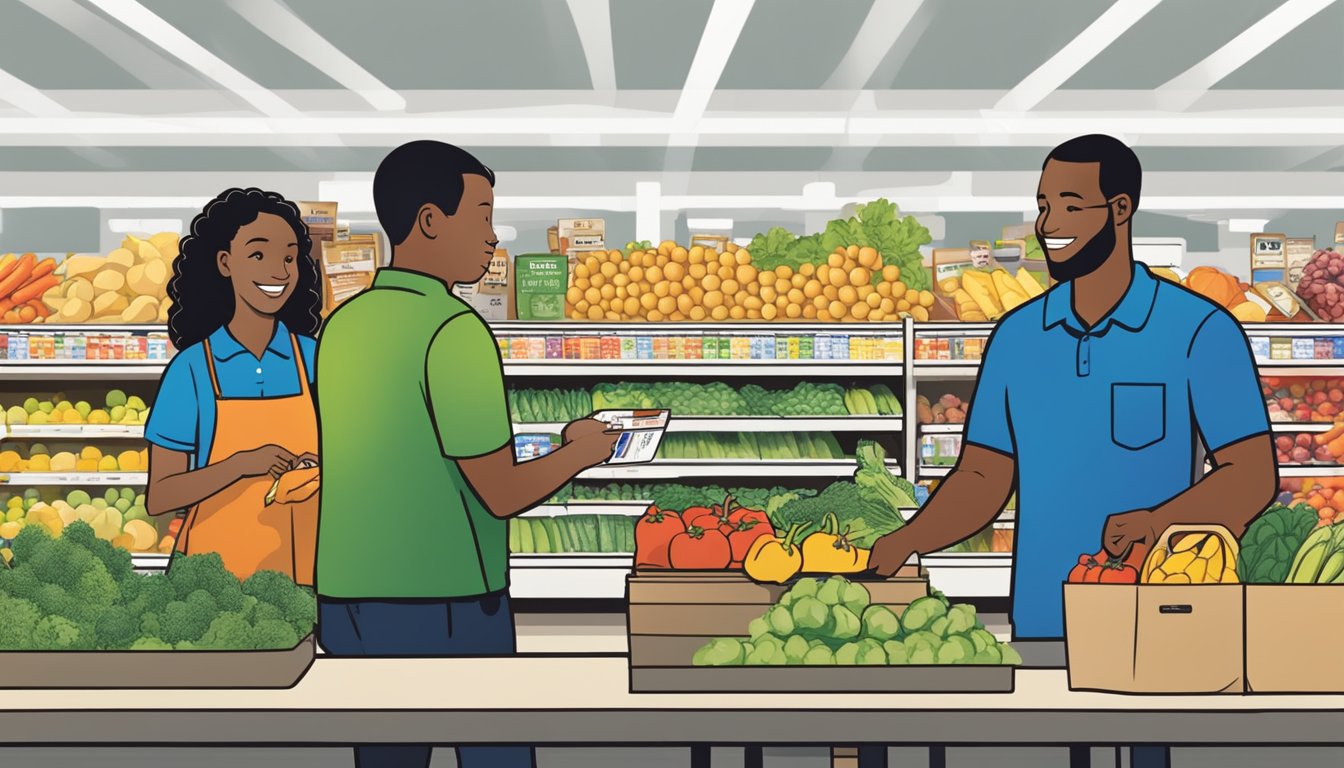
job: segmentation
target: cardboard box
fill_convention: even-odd
[[[300,217],[307,228],[310,237],[314,245],[313,251],[315,256],[321,252],[321,243],[334,243],[337,239],[336,235],[338,227],[337,216],[338,203],[332,202],[298,202]]]
[[[528,321],[558,321],[564,319],[565,301],[569,283],[570,267],[569,260],[565,255],[543,254],[517,256],[514,263],[515,295],[515,310],[517,319]]]
[[[1337,654],[1304,652],[1297,644],[1308,642],[1306,638],[1334,638],[1344,636],[1344,584],[1245,585],[1246,639],[1246,687],[1249,692],[1287,694],[1344,693],[1344,658]]]
[[[1245,691],[1244,673],[1246,624],[1243,586],[1238,584],[1171,585],[1167,584],[1064,584],[1064,612],[1070,689],[1119,693],[1152,694],[1239,694]]]
[[[381,241],[377,234],[353,235],[346,241],[321,242],[321,266],[324,283],[324,314],[328,314],[342,303],[370,287],[382,262]]]
[[[517,319],[515,300],[513,289],[513,263],[506,249],[497,248],[485,274],[479,282],[474,284],[454,286],[453,292],[476,311],[486,322],[500,322]]]
[[[1286,286],[1293,291],[1297,291],[1304,270],[1316,251],[1316,237],[1289,237],[1286,242],[1286,263],[1287,277]]]

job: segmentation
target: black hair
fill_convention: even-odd
[[[1058,146],[1049,153],[1045,162],[1052,160],[1075,163],[1098,163],[1100,167],[1100,188],[1106,199],[1110,200],[1122,194],[1128,195],[1131,199],[1133,208],[1138,210],[1142,172],[1140,161],[1132,149],[1114,137],[1102,134],[1091,134],[1072,139]]]
[[[217,258],[219,252],[229,250],[231,242],[241,228],[256,221],[260,214],[273,214],[285,220],[295,232],[298,246],[298,279],[294,292],[275,317],[293,333],[315,337],[321,322],[322,292],[318,267],[312,255],[312,242],[297,206],[277,193],[251,188],[231,188],[219,194],[192,220],[189,233],[180,241],[180,256],[175,260],[167,291],[172,304],[169,310],[168,334],[176,349],[181,350],[202,341],[231,320],[235,309],[235,298],[230,279],[219,272]]]
[[[420,209],[427,204],[433,204],[449,216],[455,215],[464,191],[464,175],[484,176],[493,188],[496,174],[470,153],[456,146],[433,140],[418,140],[396,147],[380,164],[373,180],[373,192],[375,207],[380,224],[394,246],[403,243],[413,229]]]

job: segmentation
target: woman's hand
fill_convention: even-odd
[[[292,467],[296,458],[293,453],[277,445],[265,445],[256,449],[234,454],[229,460],[235,464],[240,477],[258,477],[268,475],[277,478]]]

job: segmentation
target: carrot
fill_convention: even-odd
[[[1326,501],[1324,497],[1318,494],[1314,494],[1307,499],[1308,504],[1319,511],[1326,506]]]
[[[3,323],[12,325],[19,324],[21,321],[18,312],[12,309],[10,309],[3,314]]]
[[[11,299],[16,304],[23,304],[39,298],[48,290],[61,282],[60,278],[54,275],[48,275],[30,282],[12,294]]]
[[[1344,422],[1336,425],[1326,432],[1318,434],[1315,438],[1317,445],[1325,445],[1335,440],[1344,435]]]
[[[1344,509],[1344,491],[1336,491],[1330,500],[1333,507],[1340,509]]]
[[[18,310],[20,321],[24,323],[31,323],[36,317],[36,311],[29,305],[26,304]]]
[[[1328,452],[1335,457],[1344,456],[1344,437],[1338,437],[1333,440],[1326,446]]]
[[[56,267],[56,262],[52,259],[44,259],[36,264],[29,279],[24,285],[30,284],[38,279],[53,273]]]
[[[7,276],[0,278],[0,297],[8,297],[23,285],[29,278],[36,264],[36,258],[34,254],[28,253],[21,258]]]
[[[35,300],[28,302],[28,306],[31,306],[35,311],[38,317],[47,318],[51,316],[51,311],[41,300]]]

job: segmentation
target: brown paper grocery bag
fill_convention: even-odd
[[[1247,689],[1254,693],[1300,694],[1319,693],[1344,693],[1344,658],[1335,653],[1303,653],[1298,646],[1307,636],[1326,639],[1344,637],[1344,584],[1255,584],[1246,586],[1246,663]]]

